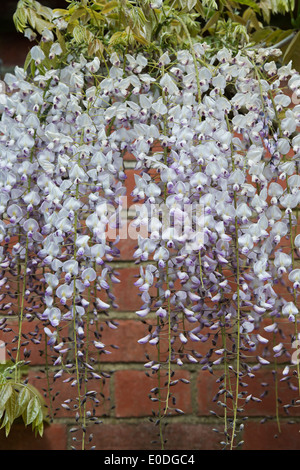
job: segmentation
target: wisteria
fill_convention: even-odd
[[[23,320],[37,320],[41,326],[36,344],[42,343],[44,333],[55,356],[53,365],[61,367],[54,375],[55,379],[70,371],[75,375],[64,378],[78,388],[78,396],[91,393],[86,382],[88,378],[105,379],[90,362],[90,344],[101,354],[110,352],[100,340],[99,314],[104,314],[116,302],[110,286],[119,282],[109,262],[119,253],[116,247],[107,241],[105,235],[108,224],[113,223],[110,213],[118,208],[123,194],[121,153],[108,144],[106,110],[110,108],[105,91],[99,87],[86,87],[90,69],[100,68],[96,60],[92,64],[81,58],[80,63],[70,59],[70,64],[61,70],[49,71],[43,75],[37,74],[33,81],[28,81],[23,69],[17,67],[14,75],[6,74],[7,94],[1,94],[1,236],[2,248],[1,257],[2,279],[5,290],[2,300],[7,296],[15,300],[9,314],[17,314],[19,319],[15,362],[20,360]],[[84,406],[80,400],[73,405],[83,422]],[[74,354],[71,363],[67,353],[71,348]],[[61,330],[70,336],[62,337]],[[6,310],[8,305],[2,305],[2,310]],[[107,322],[108,326],[115,327],[113,323]],[[91,399],[98,403],[92,393]]]
[[[97,420],[86,410],[87,399],[95,406],[100,402],[98,394],[89,388],[89,379],[105,380],[106,374],[99,369],[99,354],[110,354],[100,325],[104,320],[111,329],[117,326],[108,319],[109,309],[117,307],[113,285],[119,282],[112,261],[119,255],[118,238],[109,242],[108,231],[120,229],[125,192],[124,156],[127,151],[135,157],[136,185],[133,191],[135,217],[131,225],[141,232],[133,257],[140,269],[135,285],[142,302],[136,316],[148,325],[147,334],[137,342],[152,345],[153,353],[144,368],[157,377],[157,386],[151,390],[152,400],[159,402],[158,418],[162,448],[164,443],[161,423],[168,414],[185,412],[177,408],[173,388],[177,381],[188,382],[179,375],[185,364],[192,364],[215,375],[219,388],[216,397],[224,424],[223,447],[234,448],[239,442],[240,419],[248,402],[261,400],[247,391],[247,381],[255,380],[256,371],[283,355],[289,358],[288,347],[278,337],[279,323],[284,319],[295,326],[291,342],[298,340],[298,298],[300,271],[297,264],[300,242],[297,226],[300,191],[299,162],[300,140],[298,135],[300,108],[289,96],[298,97],[300,78],[290,65],[277,67],[278,49],[246,49],[235,54],[225,47],[214,54],[206,43],[195,43],[190,49],[159,53],[156,59],[146,53],[119,55],[115,52],[104,62],[69,55],[61,69],[45,69],[40,66],[45,57],[39,45],[32,48],[31,57],[37,68],[32,79],[19,67],[5,77],[6,92],[0,95],[1,131],[0,222],[2,311],[7,319],[0,327],[5,330],[10,316],[18,315],[18,330],[11,356],[16,363],[21,359],[23,320],[36,322],[38,329],[34,341],[42,345],[44,334],[55,371],[54,379],[63,379],[77,389],[76,399],[62,405],[74,410],[83,433],[82,444],[83,449],[88,419]],[[299,363],[294,363],[277,379],[287,381],[298,395],[300,390]],[[56,43],[50,49],[49,60],[63,53]]]

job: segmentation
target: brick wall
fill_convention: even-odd
[[[144,364],[147,360],[155,358],[156,348],[149,345],[141,345],[137,341],[147,334],[147,325],[138,318],[134,312],[142,306],[134,282],[138,269],[132,258],[136,242],[129,239],[120,241],[121,256],[114,264],[121,280],[114,291],[119,309],[110,312],[110,318],[118,323],[118,329],[103,328],[102,337],[105,344],[115,344],[119,349],[111,349],[111,354],[101,356],[101,370],[110,375],[104,384],[97,381],[91,387],[103,393],[103,401],[96,411],[103,424],[92,426],[87,432],[94,434],[93,443],[97,449],[109,450],[160,449],[157,426],[151,418],[153,410],[158,411],[158,405],[149,398],[150,390],[157,385],[155,378],[146,374]],[[176,367],[173,379],[186,379],[173,387],[172,392],[176,400],[176,407],[185,411],[184,415],[172,414],[167,420],[164,437],[167,441],[165,449],[201,450],[220,449],[220,443],[223,439],[223,423],[213,412],[223,415],[214,398],[218,390],[217,380],[222,371],[216,368],[213,375],[206,370],[202,370],[202,364],[191,365],[185,364],[182,368]],[[258,371],[255,378],[247,380],[249,394],[262,398],[262,402],[249,402],[244,415],[248,417],[242,437],[244,441],[243,449],[300,449],[299,435],[300,421],[300,409],[295,406],[287,416],[284,406],[292,401],[298,395],[284,382],[280,382],[281,374],[285,364],[289,362],[289,356],[278,358],[277,364],[271,364]],[[57,379],[52,385],[54,421],[51,425],[46,425],[43,438],[35,438],[30,428],[25,431],[23,423],[16,423],[7,439],[0,433],[0,449],[68,449],[72,444],[72,435],[69,431],[74,425],[73,413],[61,407],[62,403],[77,392],[61,379]],[[41,391],[46,390],[47,386],[44,369],[45,355],[40,353],[43,345],[35,346],[30,344],[31,353],[28,374],[29,382]],[[278,385],[278,411],[280,418],[280,434],[276,420],[275,367],[279,378]],[[132,161],[126,161],[128,178],[126,184],[130,193],[133,182]],[[197,352],[204,357],[212,344],[213,334],[209,340],[197,347]],[[293,332],[293,325],[282,321],[282,335],[286,335],[285,342]],[[34,323],[24,323],[23,332],[28,337],[30,332],[34,331]],[[7,325],[16,331],[16,322],[12,321]],[[7,341],[14,336],[7,334],[2,338]],[[254,354],[262,354],[262,350]]]
[[[155,355],[155,348],[148,345],[141,345],[136,342],[147,333],[147,327],[134,313],[141,305],[138,295],[138,289],[134,286],[135,274],[139,271],[132,258],[136,241],[128,239],[120,242],[121,257],[115,263],[121,282],[115,289],[119,309],[110,313],[110,319],[116,320],[119,325],[115,331],[107,328],[103,331],[103,339],[106,344],[116,344],[120,349],[112,349],[111,355],[103,355],[101,361],[101,369],[111,376],[103,383],[95,382],[95,387],[102,387],[103,401],[96,410],[103,424],[93,426],[88,432],[94,435],[93,444],[98,449],[110,450],[141,449],[160,449],[157,426],[151,420],[152,410],[157,410],[157,404],[149,399],[150,390],[155,386],[155,378],[146,375],[144,365],[147,360],[147,355]],[[168,418],[163,437],[167,440],[166,449],[201,450],[220,449],[219,442],[224,439],[222,421],[209,410],[220,414],[220,408],[213,399],[218,391],[217,380],[220,372],[217,367],[214,375],[203,369],[201,364],[185,364],[180,370],[176,370],[174,378],[185,378],[189,383],[180,382],[171,390],[176,400],[176,407],[185,411],[184,415],[174,414]],[[246,450],[261,449],[269,449],[300,450],[299,430],[300,426],[300,409],[295,406],[287,416],[284,406],[297,396],[296,392],[284,382],[278,381],[277,393],[274,379],[277,370],[278,377],[282,377],[281,371],[290,358],[285,356],[278,359],[278,364],[271,364],[257,372],[258,379],[248,379],[249,393],[262,398],[262,402],[250,402],[244,414],[248,416],[242,437],[245,442],[241,448]],[[56,399],[51,403],[55,416],[52,425],[46,425],[43,438],[35,438],[30,428],[26,429],[21,422],[14,425],[8,439],[0,430],[0,449],[57,450],[69,449],[72,444],[72,435],[69,431],[74,425],[73,416],[59,405],[70,396],[70,386],[58,378],[52,385],[52,395]],[[0,35],[0,57],[3,62],[3,71],[8,70],[16,64],[22,65],[30,44],[19,35],[13,32],[11,27]],[[47,387],[44,370],[45,356],[40,353],[41,345],[35,347],[30,343],[31,352],[28,373],[29,382],[42,391]],[[133,163],[129,156],[126,162],[127,179],[126,183],[129,195],[134,185],[134,174]],[[292,325],[285,322],[281,327],[287,339]],[[205,355],[209,348],[209,342],[200,345],[198,352]],[[34,324],[24,324],[23,334],[34,331]],[[280,433],[276,420],[276,392],[278,396],[278,412],[280,419]],[[10,11],[15,2],[10,2]]]

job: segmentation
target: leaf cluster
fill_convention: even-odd
[[[9,434],[12,426],[15,421],[21,417],[26,427],[31,424],[36,436],[38,435],[42,436],[44,428],[44,421],[47,421],[46,414],[46,408],[43,399],[40,394],[32,385],[23,383],[14,379],[13,376],[13,372],[23,363],[19,363],[12,366],[6,365],[1,367],[0,372],[0,429],[4,428],[5,430],[6,438]]]
[[[76,51],[86,56],[103,58],[104,55],[116,51],[136,52],[140,50],[175,49],[184,47],[187,43],[186,30],[182,26],[183,22],[193,41],[197,41],[203,38],[213,47],[217,49],[226,45],[237,49],[242,45],[262,45],[267,47],[282,46],[284,64],[292,60],[296,69],[300,69],[300,34],[297,30],[300,26],[300,9],[294,0],[168,0],[161,2],[153,2],[149,0],[67,0],[66,9],[52,9],[42,5],[37,0],[19,0],[14,16],[15,28],[20,32],[31,31],[35,34],[42,35],[45,29],[50,30],[66,54]],[[289,18],[287,30],[277,25],[279,17]],[[42,42],[41,45],[47,55],[51,44]],[[46,66],[57,65],[54,61]]]
[[[201,27],[198,18],[205,13],[202,4],[199,0],[169,0],[162,2],[159,8],[154,8],[150,0],[135,1],[131,0],[92,0],[70,1],[66,9],[56,9],[52,10],[41,5],[35,0],[19,0],[14,16],[14,20],[17,30],[23,32],[30,30],[41,35],[46,28],[51,31],[66,53],[77,49],[86,56],[102,58],[104,53],[110,53],[114,51],[126,50],[126,52],[165,47],[179,48],[187,39],[182,26],[182,21],[187,27],[192,38],[200,38]],[[49,44],[41,44],[44,49],[49,48]],[[181,21],[176,21],[178,16]]]

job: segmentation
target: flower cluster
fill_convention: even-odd
[[[300,237],[297,233],[297,208],[300,199],[299,158],[299,142],[300,106],[293,106],[290,96],[281,89],[282,80],[287,80],[290,95],[299,91],[299,75],[288,65],[277,68],[274,61],[265,63],[272,52],[263,50],[234,54],[225,47],[207,61],[205,57],[206,47],[202,44],[196,44],[193,51],[180,51],[172,58],[165,52],[158,60],[158,71],[146,96],[137,85],[144,80],[144,72],[132,67],[131,80],[138,95],[135,101],[140,107],[138,124],[135,119],[125,124],[137,136],[129,148],[137,161],[136,169],[141,169],[133,195],[140,204],[137,208],[136,227],[146,226],[149,234],[148,239],[141,236],[134,257],[142,263],[136,285],[140,291],[143,304],[137,315],[153,325],[152,331],[138,342],[153,344],[159,352],[156,358],[146,363],[145,367],[168,378],[167,394],[164,403],[164,415],[170,409],[171,363],[181,367],[184,363],[201,364],[203,370],[214,371],[214,367],[222,365],[224,372],[217,398],[225,395],[224,402],[219,401],[220,406],[233,411],[234,418],[230,420],[224,443],[232,448],[235,442],[237,412],[249,401],[261,401],[247,392],[244,379],[254,377],[256,370],[281,356],[290,357],[286,347],[276,335],[280,318],[286,318],[296,326],[291,341],[298,338],[297,325],[299,281],[299,270],[296,265]],[[259,352],[270,340],[266,337],[270,332],[275,336],[270,351]],[[165,345],[165,338],[169,338],[164,359],[159,344]],[[210,339],[207,352],[204,356],[200,345]],[[260,334],[266,319],[273,322]],[[154,391],[154,401],[163,387],[156,387]],[[295,373],[299,387],[299,365]],[[270,73],[270,63],[277,73]],[[246,361],[248,355],[254,363]]]
[[[225,445],[235,446],[238,412],[246,402],[260,399],[247,393],[244,377],[253,378],[256,370],[269,362],[270,357],[258,351],[269,342],[268,333],[276,334],[279,318],[285,317],[296,326],[292,340],[298,339],[297,325],[300,272],[296,264],[300,241],[297,231],[297,208],[300,198],[299,156],[300,140],[297,132],[300,122],[300,106],[292,106],[291,97],[280,88],[285,79],[292,94],[300,90],[300,77],[289,65],[277,68],[272,56],[277,57],[278,50],[243,51],[235,55],[225,48],[213,55],[204,44],[195,44],[192,50],[180,50],[175,54],[163,53],[155,60],[146,54],[119,56],[113,53],[103,68],[97,58],[89,62],[83,57],[68,57],[67,65],[57,70],[37,71],[31,81],[18,66],[13,74],[6,74],[7,93],[0,95],[1,131],[0,222],[2,298],[17,299],[19,320],[18,360],[23,316],[41,322],[49,345],[55,353],[56,380],[67,370],[73,370],[72,384],[78,386],[79,394],[76,406],[83,423],[85,418],[80,399],[80,388],[90,373],[92,378],[104,378],[96,369],[94,357],[89,365],[89,344],[102,353],[108,353],[98,326],[99,315],[116,306],[111,285],[119,282],[111,262],[119,253],[115,243],[107,242],[107,226],[118,227],[126,176],[123,165],[123,155],[128,151],[136,158],[136,186],[132,194],[137,205],[136,227],[146,226],[147,238],[139,236],[137,249],[133,255],[141,268],[136,284],[142,303],[137,315],[149,324],[148,334],[137,341],[152,344],[156,353],[144,366],[158,376],[159,386],[153,389],[153,400],[161,399],[163,377],[167,377],[164,406],[159,418],[171,411],[170,401],[173,370],[190,362],[211,373],[223,367],[216,398],[224,411],[226,424]],[[270,346],[274,359],[288,352],[281,341]],[[42,50],[36,45],[30,53],[38,68],[44,57]],[[61,338],[62,325],[71,326],[72,340]],[[71,362],[63,356],[71,350],[75,353]],[[89,333],[92,325],[96,325],[93,341]],[[273,320],[262,333],[266,318]],[[57,48],[49,53],[58,55],[62,52]],[[203,343],[210,344],[203,355]],[[246,355],[254,358],[256,362],[247,361]],[[6,302],[2,310],[11,309]]]
[[[118,148],[109,144],[107,136],[107,110],[110,106],[104,88],[87,85],[87,81],[92,79],[91,71],[96,72],[99,67],[99,61],[87,62],[82,56],[78,62],[71,58],[68,65],[60,70],[52,70],[43,74],[37,73],[33,80],[28,80],[23,69],[17,67],[14,74],[6,74],[7,93],[1,95],[1,178],[0,187],[1,209],[1,236],[2,298],[17,299],[9,313],[19,315],[17,361],[20,355],[23,319],[36,320],[38,325],[42,325],[42,330],[34,335],[35,344],[41,344],[45,332],[48,344],[54,351],[53,365],[58,368],[53,378],[61,377],[64,371],[73,371],[72,384],[80,384],[82,397],[88,388],[83,379],[90,376],[96,379],[103,379],[97,368],[89,363],[90,345],[101,354],[109,353],[101,339],[99,316],[105,314],[112,305],[116,306],[112,286],[119,282],[110,263],[119,252],[114,243],[108,241],[106,237],[107,226],[117,224],[115,214],[121,203],[124,192],[122,181],[124,177],[121,154]],[[1,306],[7,315],[7,301]],[[114,324],[107,319],[108,327],[116,328]],[[74,352],[72,360],[68,359],[70,349]],[[76,402],[73,407],[81,410],[81,405]],[[24,357],[28,358],[30,352],[24,350]],[[93,328],[94,339],[90,335]]]

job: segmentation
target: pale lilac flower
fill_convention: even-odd
[[[74,290],[73,286],[66,284],[62,284],[64,285],[60,285],[56,290],[56,294],[60,301],[63,305],[66,303],[67,299],[71,298],[74,294]]]
[[[287,302],[282,309],[282,313],[289,316],[289,318],[295,318],[293,317],[299,313],[299,311],[298,309],[293,302]]]
[[[295,289],[299,289],[300,285],[300,269],[293,269],[289,274],[289,276],[288,277],[291,282],[293,282],[293,286]]]
[[[39,46],[33,46],[30,51],[31,58],[35,61],[36,65],[38,65],[45,59],[45,55]]]
[[[97,276],[95,270],[92,268],[87,268],[82,272],[81,277],[86,287],[89,287],[91,282],[93,282],[96,278]]]
[[[56,308],[50,308],[48,314],[48,318],[50,322],[53,327],[57,327],[59,325],[61,318],[61,313],[60,309]]]
[[[57,331],[52,332],[48,327],[45,327],[44,330],[45,334],[49,337],[48,344],[49,345],[54,345],[56,343],[57,337]]]

